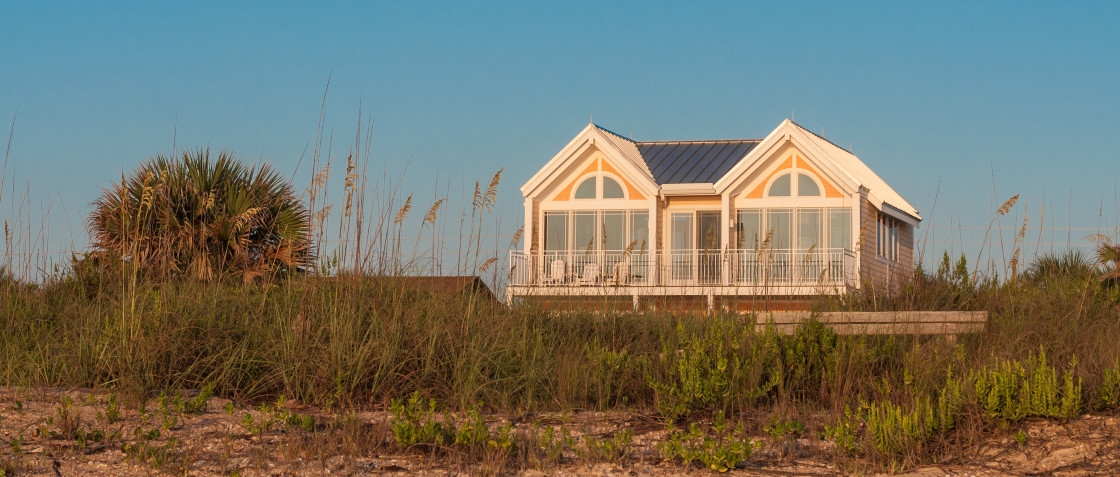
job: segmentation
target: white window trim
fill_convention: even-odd
[[[568,199],[571,201],[589,201],[593,200],[600,201],[630,200],[630,194],[625,182],[618,175],[604,171],[597,171],[588,174],[579,180],[572,189]],[[609,178],[615,181],[619,186],[623,193],[623,198],[603,199],[603,177]],[[595,198],[576,198],[576,193],[583,184],[589,180],[595,180]]]
[[[883,262],[894,263],[898,263],[900,256],[900,230],[902,221],[879,210],[877,213],[877,226],[876,233],[877,251],[876,255],[877,259]]]
[[[623,226],[626,236],[630,239],[625,243],[628,247],[630,242],[637,241],[636,250],[640,250],[642,241],[646,240],[645,253],[651,253],[652,247],[648,242],[648,235],[644,237],[634,237],[632,227],[632,214],[637,213],[647,213],[647,230],[652,229],[654,218],[648,215],[648,209],[629,208],[625,209],[597,208],[595,209],[550,209],[541,211],[540,234],[542,238],[541,245],[541,251],[547,251],[545,241],[547,237],[546,221],[547,213],[561,212],[566,214],[566,242],[568,247],[565,251],[577,251],[584,250],[584,247],[578,247],[574,242],[575,227],[574,218],[576,212],[594,213],[595,219],[595,230],[594,235],[601,238],[602,212],[623,212]],[[602,250],[600,242],[596,242],[596,252],[617,252],[622,250]],[[550,250],[554,252],[561,250]]]
[[[803,198],[808,199],[821,198],[825,198],[825,188],[822,181],[807,169],[803,169],[795,167],[783,170],[769,179],[765,185],[765,189],[764,198],[771,199],[780,199]],[[776,181],[781,178],[788,176],[790,179],[790,196],[774,196],[770,195],[771,188]],[[819,194],[808,196],[801,196],[799,189],[799,178],[802,174],[807,177],[817,185]]]
[[[792,214],[792,220],[791,241],[795,241],[800,232],[797,220],[799,210],[815,210],[821,213],[821,243],[818,249],[844,248],[831,243],[830,229],[832,220],[830,212],[834,210],[844,210],[850,213],[851,209],[845,206],[835,207],[815,207],[811,206],[795,207],[772,207],[768,205],[764,207],[744,207],[733,209],[732,214],[734,221],[729,233],[737,235],[730,238],[732,244],[737,241],[739,215],[740,211],[747,210],[759,211],[761,231],[770,232],[768,212],[772,210],[789,210]],[[855,243],[849,243],[846,251],[855,248]],[[853,240],[854,234],[849,232],[849,240]],[[850,227],[851,221],[844,225]]]

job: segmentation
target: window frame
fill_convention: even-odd
[[[541,233],[547,242],[543,244],[543,250],[553,253],[566,252],[617,253],[623,252],[632,243],[636,242],[631,252],[637,254],[650,253],[649,234],[650,222],[648,209],[622,209],[612,208],[603,209],[545,210]],[[623,248],[617,249],[604,249],[604,216],[621,214],[622,225],[626,238],[622,244]],[[548,228],[549,218],[563,216],[564,232],[564,239],[567,249],[548,248],[547,239],[551,236]],[[593,228],[590,239],[591,250],[587,249],[588,240],[576,241],[577,216],[590,217],[590,221]],[[635,230],[638,224],[634,218],[645,215],[645,235],[635,236]]]
[[[899,262],[899,255],[900,229],[901,221],[881,211],[877,213],[877,257],[883,260],[895,263]]]
[[[753,216],[750,220],[758,224],[758,243],[763,242],[772,229],[772,216],[787,214],[790,221],[788,228],[790,243],[788,248],[778,248],[773,245],[780,239],[777,230],[771,243],[771,248],[775,250],[802,250],[798,243],[801,237],[801,215],[811,212],[818,214],[817,249],[839,249],[851,251],[853,246],[850,241],[852,236],[851,208],[847,207],[743,207],[734,209],[735,226],[732,232],[736,234],[734,244],[740,246],[739,250],[757,250],[754,238],[740,235],[747,233],[744,217]],[[834,236],[832,229],[834,220],[847,232],[838,234],[840,241],[845,243],[832,243]]]
[[[576,184],[571,190],[569,199],[577,201],[596,200],[630,200],[630,196],[626,181],[616,175],[608,172],[600,171],[594,173],[588,174],[581,179]],[[614,181],[618,186],[622,193],[622,197],[604,197],[604,178]],[[595,197],[577,197],[577,192],[589,181],[594,181]]]
[[[795,168],[785,170],[769,179],[765,189],[765,197],[770,198],[779,198],[783,199],[803,197],[806,198],[826,198],[825,189],[822,180],[807,169]],[[817,187],[817,194],[813,195],[802,195],[800,189],[801,176],[809,179]],[[771,190],[779,181],[786,178],[789,180],[789,195],[772,195]]]

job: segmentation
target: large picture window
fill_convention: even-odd
[[[636,253],[649,250],[648,242],[649,224],[648,211],[640,210],[605,210],[601,211],[544,211],[545,251],[592,251],[621,252],[629,248]]]
[[[795,249],[803,251],[811,249],[819,250],[827,248],[851,250],[851,211],[847,208],[795,208],[791,209],[738,209],[737,214],[737,248],[744,250],[758,250],[765,244],[768,250],[786,250]]]

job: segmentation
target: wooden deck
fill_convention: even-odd
[[[953,335],[983,332],[988,319],[988,311],[904,311],[902,312],[833,312],[816,314],[817,320],[827,325],[839,334],[846,335],[866,334],[877,335],[905,334],[924,335]],[[792,333],[799,324],[810,319],[811,312],[787,311],[785,312],[765,312],[756,314],[756,326],[762,327],[771,322],[779,333],[787,334]]]

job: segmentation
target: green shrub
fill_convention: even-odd
[[[1102,411],[1115,410],[1120,410],[1120,360],[1118,360],[1116,365],[1110,368],[1106,368],[1103,372],[1102,380],[1098,388],[1095,408]]]
[[[781,352],[783,376],[782,389],[785,394],[795,398],[813,397],[822,400],[826,389],[825,382],[827,377],[834,375],[837,361],[837,334],[829,327],[815,319],[811,319],[797,327],[792,335],[782,338]]]
[[[782,374],[778,357],[780,341],[773,329],[768,327],[763,333],[755,333],[753,324],[729,318],[714,318],[710,325],[695,333],[689,333],[679,324],[677,334],[681,338],[679,350],[668,341],[663,343],[663,351],[653,359],[653,369],[664,370],[664,374],[647,372],[647,381],[654,394],[655,404],[660,414],[671,419],[689,415],[694,412],[717,409],[726,410],[735,402],[745,407],[770,393],[780,381]]]
[[[710,429],[706,432],[696,423],[692,423],[687,430],[674,429],[670,421],[668,439],[658,444],[664,458],[669,461],[680,461],[687,465],[697,462],[712,470],[723,472],[745,464],[758,445],[749,438],[744,430],[741,423],[733,428],[720,411],[714,418]]]
[[[427,401],[426,405],[416,391],[407,401],[393,400],[390,407],[392,431],[398,445],[402,447],[408,447],[419,444],[444,445],[453,443],[458,436],[453,424],[437,421],[436,404],[434,400]]]
[[[934,409],[929,402],[929,398],[917,399],[910,410],[890,402],[876,403],[867,406],[865,421],[870,441],[880,455],[895,457],[907,455],[916,451],[936,432],[938,423]]]
[[[1025,363],[1015,360],[1004,360],[991,367],[985,366],[981,371],[973,371],[970,377],[975,387],[978,402],[988,416],[1007,421],[1016,421],[1029,417],[1073,418],[1078,415],[1082,407],[1082,390],[1080,377],[1075,378],[1076,357],[1072,358],[1060,384],[1055,369],[1048,365],[1045,352],[1041,348],[1037,354],[1031,353]]]
[[[582,440],[584,444],[585,451],[581,453],[581,457],[585,460],[596,462],[601,461],[614,462],[628,455],[631,447],[633,434],[631,430],[627,429],[608,438],[601,439],[589,434],[582,436]]]

